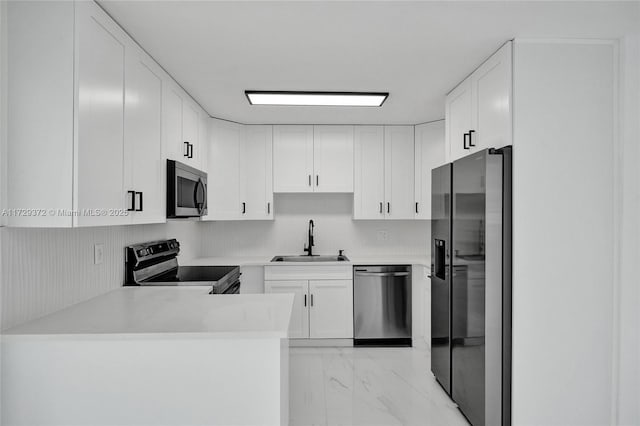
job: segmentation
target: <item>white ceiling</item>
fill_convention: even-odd
[[[639,2],[484,2],[356,2],[334,1],[321,2],[155,1],[103,1],[99,3],[117,21],[213,116],[248,123],[297,123],[412,124],[444,118],[444,95],[507,40],[516,37],[550,37],[615,38],[637,30],[640,22]],[[382,108],[351,108],[250,106],[244,95],[245,89],[268,90],[389,91],[390,96]]]

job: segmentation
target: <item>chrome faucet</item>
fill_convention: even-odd
[[[313,235],[314,225],[313,219],[309,221],[308,236],[308,242],[306,246],[305,244],[304,251],[308,253],[307,254],[308,256],[312,256],[312,248],[314,245],[314,239]]]

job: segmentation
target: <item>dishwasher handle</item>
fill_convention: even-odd
[[[368,272],[360,271],[356,270],[355,275],[360,276],[367,276],[388,277],[399,277],[408,276],[410,272]]]

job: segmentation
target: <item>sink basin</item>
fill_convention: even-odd
[[[464,260],[471,261],[481,261],[485,260],[485,255],[483,254],[472,254],[470,255],[458,255],[457,257]]]
[[[342,255],[311,255],[313,256],[305,255],[293,255],[289,256],[276,256],[271,259],[271,262],[328,262],[347,261],[349,260],[346,256]]]

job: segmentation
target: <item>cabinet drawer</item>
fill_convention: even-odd
[[[332,265],[271,265],[265,266],[265,280],[294,280],[335,279],[352,279],[352,265],[350,264]]]

